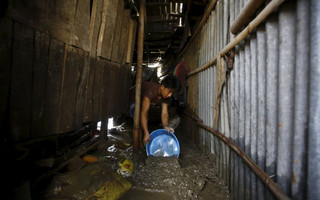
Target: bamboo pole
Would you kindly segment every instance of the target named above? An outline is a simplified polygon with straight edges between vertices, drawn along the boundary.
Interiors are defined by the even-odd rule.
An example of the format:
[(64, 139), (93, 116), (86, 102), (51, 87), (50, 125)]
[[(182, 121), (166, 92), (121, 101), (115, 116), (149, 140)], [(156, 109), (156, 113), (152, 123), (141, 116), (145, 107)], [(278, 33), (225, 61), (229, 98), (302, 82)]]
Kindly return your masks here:
[(146, 0), (140, 0), (139, 21), (138, 37), (137, 46), (137, 67), (136, 80), (135, 101), (134, 125), (133, 130), (133, 135), (134, 141), (133, 148), (136, 152), (139, 148), (139, 142), (140, 136), (139, 138), (140, 124), (140, 113), (141, 95), (142, 75), (143, 54), (144, 30), (145, 10), (146, 4)]
[(215, 63), (216, 63), (218, 56), (215, 57), (215, 58), (207, 62), (207, 63), (200, 67), (192, 71), (188, 74), (188, 78), (189, 77), (199, 72), (204, 70), (204, 69), (208, 68), (214, 64)]
[(226, 54), (243, 40), (259, 25), (276, 9), (286, 0), (272, 0), (262, 11), (243, 31), (238, 35), (222, 50), (211, 60), (202, 66), (192, 71), (188, 74), (188, 78), (189, 77), (211, 66), (215, 63), (216, 63), (218, 55), (220, 54), (222, 56), (226, 55)]
[(258, 8), (265, 0), (251, 0), (249, 1), (248, 1), (241, 11), (237, 18), (236, 19), (233, 23), (230, 29), (231, 33), (235, 35), (239, 32), (239, 30), (243, 27), (250, 17), (254, 15), (254, 14)]
[(223, 141), (226, 144), (234, 151), (238, 154), (241, 159), (245, 162), (263, 183), (267, 186), (277, 199), (286, 200), (291, 200), (288, 196), (273, 180), (261, 169), (259, 167), (252, 159), (235, 144), (227, 137), (222, 133), (202, 123), (204, 122), (196, 116), (188, 113), (185, 111), (183, 111), (184, 114), (189, 117), (195, 121), (196, 121), (197, 125), (202, 128), (213, 134)]
[(203, 124), (204, 123), (199, 122), (196, 124), (202, 128), (212, 133), (216, 136), (218, 137), (240, 156), (240, 157), (251, 169), (260, 179), (270, 190), (274, 195), (277, 199), (286, 200), (291, 200), (288, 196), (265, 172), (257, 166), (253, 160), (244, 152), (227, 137), (223, 134), (212, 128)]

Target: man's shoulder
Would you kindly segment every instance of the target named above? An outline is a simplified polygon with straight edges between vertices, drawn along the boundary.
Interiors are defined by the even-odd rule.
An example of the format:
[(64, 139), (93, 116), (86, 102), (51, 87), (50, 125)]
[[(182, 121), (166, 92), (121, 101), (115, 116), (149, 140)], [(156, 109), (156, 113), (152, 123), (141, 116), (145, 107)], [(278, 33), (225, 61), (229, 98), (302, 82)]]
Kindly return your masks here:
[(147, 89), (148, 88), (152, 88), (161, 86), (160, 85), (160, 84), (155, 82), (149, 81), (145, 81), (145, 83), (144, 81), (142, 85), (143, 87), (143, 88)]
[(160, 83), (152, 81), (144, 81), (143, 84), (148, 85), (160, 85)]
[(141, 94), (144, 98), (145, 97), (149, 98), (151, 102), (155, 102), (156, 101), (158, 88), (160, 87), (160, 84), (153, 82), (151, 82), (147, 81), (149, 82), (144, 82), (142, 86), (142, 89)]

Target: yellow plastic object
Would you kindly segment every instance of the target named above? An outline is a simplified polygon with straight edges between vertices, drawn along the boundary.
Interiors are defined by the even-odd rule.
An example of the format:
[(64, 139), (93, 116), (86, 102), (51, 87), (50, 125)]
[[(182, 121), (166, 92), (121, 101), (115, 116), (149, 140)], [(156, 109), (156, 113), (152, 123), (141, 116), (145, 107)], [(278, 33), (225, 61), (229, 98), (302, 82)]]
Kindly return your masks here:
[[(117, 174), (115, 173), (113, 173), (114, 179), (113, 181), (107, 182), (97, 191), (93, 194), (88, 197), (87, 196), (87, 200), (93, 199), (104, 200), (116, 200), (118, 199), (126, 192), (132, 187), (132, 183), (123, 178)], [(94, 196), (96, 197), (94, 198), (90, 198)]]
[(134, 168), (133, 163), (131, 160), (127, 159), (126, 158), (123, 162), (119, 162), (118, 165), (120, 167), (117, 171), (117, 172), (125, 177), (127, 177), (131, 176)]
[(83, 159), (82, 157), (83, 161), (85, 161), (87, 163), (91, 163), (99, 161), (99, 157), (91, 155), (85, 155), (84, 157), (83, 155)]
[(82, 158), (84, 162), (89, 163), (93, 163), (99, 161), (105, 161), (105, 157), (103, 156), (101, 156), (97, 157), (99, 156), (89, 155), (84, 155), (86, 156), (82, 156), (84, 157)]

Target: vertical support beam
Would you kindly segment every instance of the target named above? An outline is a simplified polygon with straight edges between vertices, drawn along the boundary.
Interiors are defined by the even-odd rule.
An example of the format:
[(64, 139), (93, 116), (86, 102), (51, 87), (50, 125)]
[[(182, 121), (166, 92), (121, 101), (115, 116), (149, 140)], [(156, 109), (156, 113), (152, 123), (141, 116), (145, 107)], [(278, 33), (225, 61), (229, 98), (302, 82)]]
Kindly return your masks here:
[(137, 50), (137, 66), (136, 81), (135, 102), (134, 124), (133, 131), (134, 143), (133, 147), (135, 152), (136, 151), (137, 151), (139, 146), (139, 142), (140, 118), (140, 114), (141, 94), (142, 74), (143, 53), (144, 32), (144, 26), (145, 10), (146, 2), (145, 0), (141, 0), (140, 3), (139, 18), (139, 22)]

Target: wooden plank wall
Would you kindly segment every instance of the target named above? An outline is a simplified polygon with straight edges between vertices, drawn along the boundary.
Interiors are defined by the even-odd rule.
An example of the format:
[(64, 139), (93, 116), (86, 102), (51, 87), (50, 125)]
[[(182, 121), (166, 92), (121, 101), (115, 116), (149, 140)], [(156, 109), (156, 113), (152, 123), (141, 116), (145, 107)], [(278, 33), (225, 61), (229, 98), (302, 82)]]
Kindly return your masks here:
[(10, 0), (5, 17), (0, 18), (0, 35), (1, 87), (0, 118), (2, 126), (6, 121), (12, 138), (16, 143), (39, 137), (68, 132), (81, 128), (83, 123), (101, 121), (113, 116), (119, 115), (127, 111), (129, 98), (131, 63), (135, 40), (136, 22), (131, 19), (129, 10), (124, 9), (124, 0), (106, 0), (100, 1), (72, 0), (68, 1), (60, 0), (53, 1), (47, 0), (37, 0), (33, 1), (21, 0)]
[(5, 116), (8, 111), (7, 109), (8, 101), (8, 96), (10, 80), (10, 73), (11, 69), (10, 64), (11, 60), (12, 44), (12, 39), (13, 24), (11, 20), (4, 18), (0, 18), (0, 72), (0, 105), (0, 120), (1, 124), (7, 124), (7, 120), (5, 120)]

